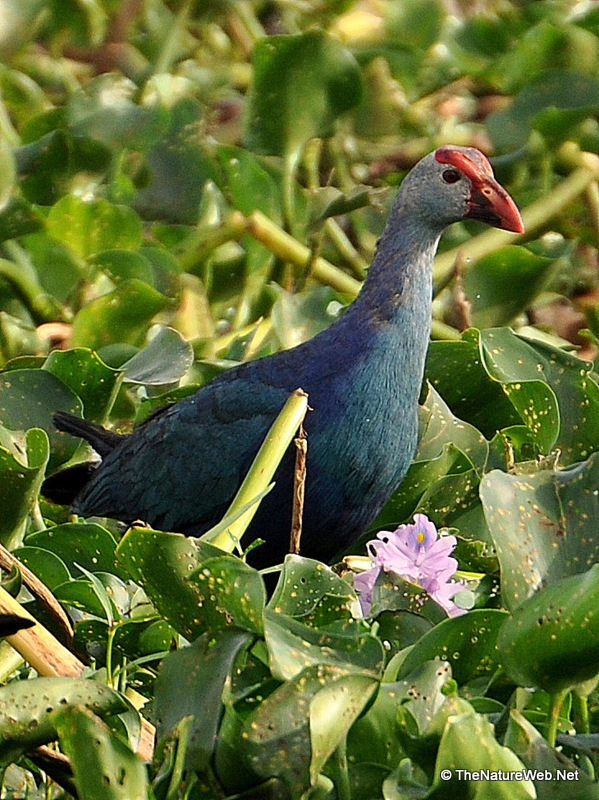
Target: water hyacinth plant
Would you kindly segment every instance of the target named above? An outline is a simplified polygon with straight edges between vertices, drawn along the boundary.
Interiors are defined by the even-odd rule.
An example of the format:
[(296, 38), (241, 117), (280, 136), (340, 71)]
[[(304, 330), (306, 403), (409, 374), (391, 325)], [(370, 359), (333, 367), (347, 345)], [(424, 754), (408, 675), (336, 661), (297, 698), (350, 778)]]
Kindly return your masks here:
[[(454, 800), (599, 800), (599, 106), (599, 9), (596, 2), (303, 0), (76, 2), (0, 0), (0, 637), (0, 727), (0, 798), (104, 800)], [(371, 546), (351, 548), (367, 571), (353, 576), (307, 557), (306, 538), (284, 562), (270, 597), (262, 573), (236, 554), (250, 545), (243, 529), (272, 482), (274, 435), (231, 506), (202, 539), (135, 525), (126, 531), (109, 519), (79, 519), (38, 496), (44, 476), (87, 457), (77, 440), (56, 431), (51, 416), (58, 409), (123, 433), (224, 370), (304, 341), (333, 323), (359, 290), (399, 183), (422, 155), (448, 143), (481, 149), (522, 212), (527, 234), (482, 230), (474, 220), (453, 225), (442, 238), (435, 263), (432, 332), (421, 395), (419, 448), (406, 476), (367, 534)], [(307, 477), (315, 455), (308, 436)]]
[(359, 595), (360, 605), (365, 616), (369, 616), (372, 606), (372, 595), (374, 586), (381, 573), (392, 573), (422, 588), (452, 617), (465, 613), (451, 598), (465, 588), (465, 583), (452, 580), (458, 568), (458, 561), (450, 555), (456, 547), (457, 541), (455, 537), (450, 535), (440, 537), (434, 523), (423, 514), (414, 514), (414, 524), (402, 524), (393, 532), (381, 531), (377, 534), (377, 538), (367, 543), (367, 548), (373, 567), (355, 576), (354, 586)]

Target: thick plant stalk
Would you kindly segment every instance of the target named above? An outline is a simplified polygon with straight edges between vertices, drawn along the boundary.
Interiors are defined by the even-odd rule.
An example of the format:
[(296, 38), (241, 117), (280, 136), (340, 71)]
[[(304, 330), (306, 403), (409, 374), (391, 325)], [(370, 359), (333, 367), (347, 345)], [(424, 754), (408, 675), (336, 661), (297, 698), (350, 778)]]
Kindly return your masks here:
[[(260, 211), (256, 210), (252, 212), (248, 220), (250, 233), (276, 255), (301, 267), (307, 266), (311, 258), (310, 249), (292, 237)], [(314, 259), (311, 272), (313, 277), (339, 291), (354, 297), (358, 294), (362, 283), (348, 275), (322, 257)]]
[[(301, 389), (297, 389), (289, 398), (272, 425), (245, 478), (224, 517), (234, 514), (249, 503), (268, 487), (282, 458), (292, 441), (306, 414), (308, 395)], [(223, 531), (219, 531), (216, 535), (211, 535), (211, 531), (206, 532), (202, 538), (227, 552), (232, 553), (241, 537), (249, 525), (258, 507), (259, 503), (254, 503), (248, 508)]]

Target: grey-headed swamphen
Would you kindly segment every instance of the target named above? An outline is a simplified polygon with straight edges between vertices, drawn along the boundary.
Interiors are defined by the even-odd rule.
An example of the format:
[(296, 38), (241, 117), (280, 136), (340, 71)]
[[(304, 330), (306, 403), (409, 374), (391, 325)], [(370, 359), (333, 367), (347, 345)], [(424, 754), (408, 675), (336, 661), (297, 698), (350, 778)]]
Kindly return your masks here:
[[(86, 439), (103, 459), (71, 505), (73, 511), (84, 516), (106, 516), (129, 522), (140, 519), (159, 529), (198, 536), (221, 520), (270, 426), (292, 391), (300, 387), (308, 393), (310, 408), (305, 423), (308, 440), (307, 472), (301, 554), (327, 561), (350, 545), (366, 530), (406, 473), (417, 444), (417, 408), (430, 330), (433, 260), (442, 231), (451, 223), (470, 217), (516, 233), (525, 230), (515, 203), (494, 178), (489, 161), (476, 149), (445, 145), (421, 160), (403, 181), (360, 295), (341, 317), (314, 338), (290, 350), (237, 366), (222, 374), (190, 396), (163, 409), (128, 435), (119, 435), (59, 411), (55, 419), (58, 429)], [(250, 554), (249, 562), (262, 567), (280, 562), (288, 549), (291, 518), (294, 453), (291, 446), (275, 476), (276, 486), (264, 499), (244, 539), (244, 545), (259, 536), (267, 542)], [(54, 478), (49, 479), (46, 492), (51, 496)]]

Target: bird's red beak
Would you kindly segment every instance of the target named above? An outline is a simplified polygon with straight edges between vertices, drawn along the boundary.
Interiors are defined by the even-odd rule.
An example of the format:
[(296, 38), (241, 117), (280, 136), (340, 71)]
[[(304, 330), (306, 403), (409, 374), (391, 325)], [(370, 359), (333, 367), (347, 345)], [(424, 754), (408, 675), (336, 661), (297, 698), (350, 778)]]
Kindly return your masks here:
[(495, 179), (489, 161), (477, 150), (469, 148), (467, 152), (447, 146), (438, 149), (435, 154), (437, 161), (451, 165), (462, 172), (470, 181), (472, 187), (468, 203), (467, 217), (485, 222), (495, 227), (518, 233), (523, 233), (525, 229), (520, 213), (514, 201), (511, 197)]

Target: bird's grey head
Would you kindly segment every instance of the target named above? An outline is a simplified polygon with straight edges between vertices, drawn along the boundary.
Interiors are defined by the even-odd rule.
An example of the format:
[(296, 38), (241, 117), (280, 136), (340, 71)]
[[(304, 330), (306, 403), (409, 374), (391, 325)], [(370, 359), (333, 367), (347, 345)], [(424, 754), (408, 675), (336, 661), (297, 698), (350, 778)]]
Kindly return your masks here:
[(522, 233), (524, 228), (517, 208), (513, 200), (494, 178), (490, 163), (481, 152), (473, 148), (446, 145), (424, 157), (411, 171), (402, 184), (398, 201), (406, 209), (426, 220), (434, 227), (441, 229), (453, 222), (467, 218), (478, 219), (496, 227)]

